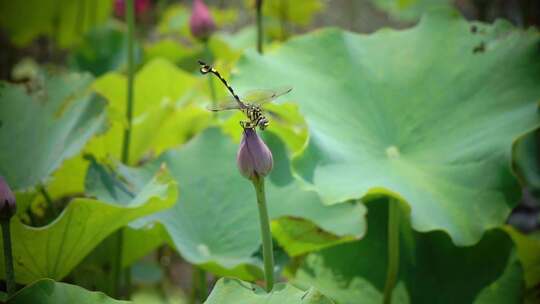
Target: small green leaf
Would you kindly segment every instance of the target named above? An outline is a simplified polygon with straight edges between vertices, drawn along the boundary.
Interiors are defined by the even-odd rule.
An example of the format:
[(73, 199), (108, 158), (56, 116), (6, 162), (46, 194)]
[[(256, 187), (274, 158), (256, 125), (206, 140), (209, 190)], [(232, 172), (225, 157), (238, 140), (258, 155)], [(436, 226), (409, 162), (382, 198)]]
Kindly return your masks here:
[(50, 279), (42, 279), (31, 284), (19, 291), (11, 298), (6, 302), (9, 304), (61, 304), (65, 303), (90, 304), (113, 304), (132, 303), (127, 301), (122, 301), (113, 299), (101, 292), (92, 292), (78, 286), (54, 281)]
[[(14, 263), (17, 283), (27, 283), (40, 278), (46, 277), (58, 280), (63, 278), (97, 245), (106, 237), (119, 228), (126, 225), (136, 219), (170, 207), (175, 202), (177, 194), (177, 185), (166, 171), (161, 170), (137, 191), (133, 191), (130, 198), (123, 197), (122, 204), (118, 204), (113, 201), (106, 201), (84, 198), (74, 199), (54, 222), (46, 226), (37, 228), (23, 225), (17, 217), (13, 218), (11, 223), (12, 239), (17, 240), (13, 244)], [(0, 263), (0, 275), (4, 275), (4, 264)]]
[(332, 304), (333, 302), (317, 291), (313, 289), (305, 291), (296, 288), (291, 285), (281, 283), (275, 285), (273, 290), (268, 293), (257, 285), (241, 281), (236, 279), (222, 278), (217, 283), (209, 297), (204, 304), (220, 304), (224, 303), (247, 304)]
[(103, 128), (105, 123), (104, 100), (93, 94), (89, 93), (89, 86), (93, 79), (89, 74), (67, 74), (35, 79), (26, 87), (4, 83), (0, 83), (0, 120), (2, 124), (0, 128), (0, 174), (4, 176), (12, 188), (16, 190), (22, 190), (43, 182), (67, 158), (76, 155), (90, 138)]

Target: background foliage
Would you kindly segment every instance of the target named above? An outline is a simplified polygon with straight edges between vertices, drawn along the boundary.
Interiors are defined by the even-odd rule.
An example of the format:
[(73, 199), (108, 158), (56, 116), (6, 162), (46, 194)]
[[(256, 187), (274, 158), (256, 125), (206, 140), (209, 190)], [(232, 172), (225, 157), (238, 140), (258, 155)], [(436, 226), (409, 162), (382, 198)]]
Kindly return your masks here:
[[(263, 1), (264, 54), (256, 53), (255, 1), (207, 1), (218, 29), (204, 42), (190, 32), (191, 1), (135, 1), (136, 29), (132, 134), (127, 163), (120, 162), (126, 120), (128, 37), (122, 1), (0, 1), (0, 39), (5, 46), (0, 52), (0, 170), (17, 197), (17, 214), (11, 221), (16, 280), (20, 291), (9, 299), (2, 293), (0, 299), (13, 303), (187, 303), (382, 303), (387, 274), (389, 200), (399, 201), (399, 272), (391, 303), (535, 303), (540, 299), (538, 138), (540, 87), (540, 37), (534, 25), (540, 24), (535, 1), (515, 1), (506, 5), (487, 1), (349, 0)], [(228, 96), (218, 80), (199, 75), (197, 58), (213, 64), (241, 95), (252, 89), (292, 86), (294, 90), (266, 108), (271, 124), (265, 132), (259, 132), (273, 153), (274, 167), (266, 182), (276, 265), (275, 272), (281, 282), (269, 294), (257, 285), (263, 280), (261, 246), (254, 191), (237, 170), (235, 160), (241, 133), (242, 112), (210, 113), (205, 106)], [(115, 288), (115, 259), (119, 252), (124, 278), (122, 291)], [(122, 231), (122, 251), (118, 251), (118, 231)], [(4, 278), (4, 264), (0, 262), (0, 277)]]

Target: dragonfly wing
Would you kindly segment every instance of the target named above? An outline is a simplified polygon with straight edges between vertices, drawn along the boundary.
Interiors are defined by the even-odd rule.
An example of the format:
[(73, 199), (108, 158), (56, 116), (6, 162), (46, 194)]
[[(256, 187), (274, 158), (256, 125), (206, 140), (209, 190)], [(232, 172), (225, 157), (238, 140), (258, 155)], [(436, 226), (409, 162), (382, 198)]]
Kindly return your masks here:
[(289, 93), (292, 89), (292, 87), (283, 87), (283, 88), (264, 90), (255, 90), (247, 92), (242, 98), (242, 101), (246, 103), (257, 104), (263, 104), (271, 101), (285, 94)]
[(207, 106), (207, 109), (211, 111), (221, 111), (226, 110), (241, 109), (241, 106), (235, 101), (233, 102), (226, 103), (215, 105), (211, 105)]

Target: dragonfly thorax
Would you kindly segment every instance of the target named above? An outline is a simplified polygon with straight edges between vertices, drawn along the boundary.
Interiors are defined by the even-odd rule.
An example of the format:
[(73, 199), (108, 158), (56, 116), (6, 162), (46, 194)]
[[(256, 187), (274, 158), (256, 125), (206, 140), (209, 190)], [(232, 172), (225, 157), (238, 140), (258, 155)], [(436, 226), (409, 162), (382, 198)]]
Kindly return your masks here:
[(258, 127), (262, 130), (263, 130), (269, 125), (269, 121), (268, 120), (264, 115), (262, 110), (260, 106), (256, 105), (248, 104), (247, 103), (244, 109), (243, 107), (243, 110), (249, 121), (248, 122), (244, 122), (243, 121), (242, 126), (246, 128), (253, 128)]

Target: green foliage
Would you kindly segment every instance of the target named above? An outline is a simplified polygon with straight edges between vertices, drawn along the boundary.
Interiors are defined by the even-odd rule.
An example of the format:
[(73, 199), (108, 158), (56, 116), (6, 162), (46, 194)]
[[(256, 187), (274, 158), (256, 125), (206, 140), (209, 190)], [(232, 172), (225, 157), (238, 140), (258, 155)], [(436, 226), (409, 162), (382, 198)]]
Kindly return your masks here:
[[(130, 163), (136, 163), (143, 158), (158, 154), (168, 148), (181, 144), (209, 124), (211, 114), (206, 110), (191, 104), (192, 98), (198, 94), (205, 82), (177, 68), (170, 63), (162, 59), (157, 59), (148, 63), (136, 74), (135, 81), (134, 112), (131, 146), (129, 153)], [(94, 86), (95, 90), (107, 98), (109, 102), (108, 109), (112, 118), (112, 125), (107, 134), (96, 139), (89, 145), (88, 150), (100, 157), (109, 155), (116, 159), (120, 158), (121, 147), (125, 122), (123, 114), (126, 102), (126, 77), (113, 71), (96, 80)]]
[(294, 160), (293, 166), (298, 175), (319, 193), (325, 203), (334, 204), (351, 199), (390, 196), (398, 198), (410, 206), (413, 227), (418, 231), (442, 230), (448, 233), (456, 245), (471, 245), (478, 242), (485, 230), (503, 224), (519, 194), (519, 188), (510, 169), (512, 143), (520, 135), (539, 126), (537, 103), (540, 98), (540, 59), (538, 33), (518, 31), (502, 21), (492, 26), (476, 25), (477, 31), (471, 31), (471, 25), (460, 17), (444, 14), (427, 16), (417, 27), (404, 31), (384, 30), (368, 36), (333, 30), (321, 31), (295, 39), (263, 57), (249, 51), (240, 62), (234, 83), (241, 89), (274, 85), (294, 85), (288, 98), (296, 101), (310, 128), (310, 137), (304, 149)]
[(3, 124), (0, 128), (0, 174), (4, 175), (13, 189), (20, 190), (28, 188), (44, 182), (54, 170), (58, 168), (64, 160), (77, 154), (89, 139), (104, 127), (105, 119), (104, 107), (106, 103), (96, 95), (89, 92), (89, 87), (93, 79), (87, 74), (67, 74), (38, 77), (26, 86), (20, 86), (5, 83), (1, 83), (0, 100), (0, 120)]
[[(258, 277), (258, 269), (253, 269), (253, 265), (258, 266), (260, 261), (253, 256), (260, 245), (255, 196), (250, 184), (238, 173), (235, 162), (236, 146), (224, 135), (217, 130), (212, 129), (204, 132), (182, 148), (166, 152), (156, 160), (139, 169), (120, 168), (116, 170), (120, 177), (131, 185), (139, 183), (164, 164), (171, 172), (178, 184), (182, 194), (178, 202), (173, 208), (136, 222), (132, 227), (143, 227), (148, 223), (156, 221), (163, 224), (175, 246), (186, 260), (196, 264), (207, 264), (203, 267), (219, 273), (229, 273), (230, 269), (236, 267), (249, 267), (242, 269), (237, 268), (233, 273), (241, 273), (244, 278), (251, 279)], [(285, 156), (285, 148), (279, 139), (274, 136), (268, 143), (273, 149), (275, 157), (274, 169), (268, 180), (267, 190), (270, 217), (276, 219), (290, 216), (307, 219), (324, 229), (331, 236), (329, 240), (316, 238), (322, 231), (315, 229), (306, 232), (304, 244), (296, 244), (295, 238), (282, 233), (280, 239), (285, 249), (294, 245), (294, 253), (303, 253), (315, 247), (309, 241), (308, 233), (312, 235), (316, 242), (316, 249), (328, 246), (338, 241), (340, 237), (359, 238), (365, 233), (363, 217), (365, 213), (363, 205), (350, 203), (334, 206), (324, 206), (313, 192), (302, 191), (290, 173), (288, 160)], [(112, 190), (118, 188), (114, 193), (119, 196), (123, 187), (114, 177), (101, 175), (101, 186), (88, 188), (87, 191), (103, 198), (109, 197)]]
[(398, 20), (409, 21), (414, 21), (419, 19), (425, 13), (438, 9), (445, 9), (449, 10), (452, 9), (451, 1), (447, 0), (371, 0), (375, 5), (389, 14), (389, 15)]
[(288, 284), (276, 284), (273, 289), (269, 294), (257, 285), (234, 279), (223, 278), (218, 281), (215, 287), (205, 303), (206, 304), (236, 303), (239, 304), (314, 304), (333, 304), (330, 300), (316, 290), (310, 289), (307, 291), (303, 291)]
[[(63, 278), (96, 246), (106, 237), (119, 228), (138, 218), (172, 206), (177, 196), (177, 187), (168, 172), (161, 170), (140, 187), (139, 191), (128, 189), (128, 193), (119, 200), (98, 200), (86, 198), (79, 198), (72, 200), (66, 208), (56, 220), (47, 226), (37, 228), (24, 225), (18, 218), (13, 218), (11, 223), (12, 239), (17, 240), (13, 244), (13, 252), (15, 263), (16, 280), (20, 283), (28, 283), (34, 280), (46, 277), (58, 280)], [(0, 264), (0, 274), (4, 275), (4, 263)]]
[(66, 303), (89, 304), (117, 304), (128, 303), (130, 302), (116, 300), (108, 297), (104, 294), (100, 292), (92, 292), (78, 286), (54, 281), (50, 279), (42, 279), (27, 286), (15, 294), (7, 303), (10, 304), (25, 304), (29, 303), (36, 304), (53, 304)]
[(324, 9), (324, 3), (320, 0), (306, 0), (302, 1), (286, 0), (281, 0), (277, 1), (263, 1), (263, 10), (264, 14), (272, 17), (278, 20), (282, 18), (286, 22), (302, 26), (306, 26), (310, 24), (316, 14)]
[(540, 284), (540, 239), (538, 235), (525, 235), (510, 226), (503, 227), (512, 238), (517, 248), (517, 252), (525, 272), (525, 278), (528, 288), (534, 288)]
[(540, 197), (540, 161), (537, 156), (540, 155), (540, 131), (536, 130), (536, 131), (526, 134), (517, 141), (516, 142), (514, 148), (514, 166), (523, 183), (528, 186), (531, 191), (536, 197)]
[[(76, 48), (70, 56), (69, 60), (69, 64), (72, 69), (91, 72), (94, 76), (99, 76), (107, 72), (124, 68), (127, 62), (127, 36), (121, 24), (116, 22), (111, 21), (105, 25), (94, 28), (85, 35), (81, 45)], [(135, 49), (135, 57), (141, 57), (141, 49), (136, 44)]]
[[(393, 303), (433, 303), (434, 299), (439, 303), (520, 303), (523, 290), (522, 268), (514, 254), (513, 243), (509, 236), (500, 230), (489, 231), (476, 246), (459, 248), (454, 246), (446, 234), (439, 232), (421, 233), (413, 232), (407, 222), (401, 229), (401, 251), (399, 281), (393, 294)], [(341, 304), (358, 303), (358, 299), (363, 299), (363, 303), (381, 303), (385, 279), (387, 247), (387, 215), (388, 204), (381, 200), (368, 203), (369, 211), (368, 235), (361, 241), (333, 247), (316, 253), (309, 254), (299, 268), (293, 281), (303, 286), (312, 286)]]
[(7, 30), (11, 41), (17, 45), (22, 46), (26, 45), (36, 38), (41, 35), (47, 35), (57, 42), (60, 47), (64, 48), (69, 47), (80, 40), (83, 34), (95, 26), (104, 23), (111, 13), (113, 0), (99, 0), (87, 1), (83, 0), (71, 1), (41, 0), (29, 0), (27, 1), (0, 1), (0, 11), (9, 13), (4, 14), (0, 20), (0, 26)]

